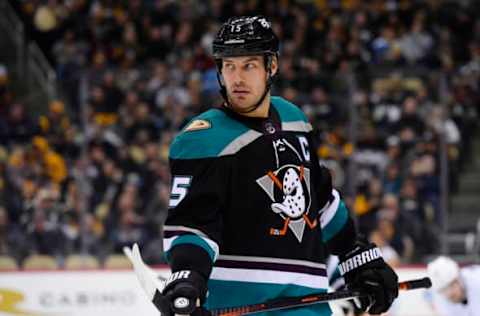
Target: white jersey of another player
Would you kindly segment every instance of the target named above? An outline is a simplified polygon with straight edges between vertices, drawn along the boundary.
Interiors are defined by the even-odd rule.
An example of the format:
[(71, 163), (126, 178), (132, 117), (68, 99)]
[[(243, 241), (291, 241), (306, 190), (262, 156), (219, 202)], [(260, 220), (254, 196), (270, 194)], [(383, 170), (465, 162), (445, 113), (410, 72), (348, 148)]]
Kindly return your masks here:
[(480, 316), (480, 265), (470, 266), (459, 268), (457, 264), (448, 258), (440, 257), (429, 265), (429, 273), (432, 280), (434, 292), (432, 298), (432, 302), (435, 309), (441, 316)]

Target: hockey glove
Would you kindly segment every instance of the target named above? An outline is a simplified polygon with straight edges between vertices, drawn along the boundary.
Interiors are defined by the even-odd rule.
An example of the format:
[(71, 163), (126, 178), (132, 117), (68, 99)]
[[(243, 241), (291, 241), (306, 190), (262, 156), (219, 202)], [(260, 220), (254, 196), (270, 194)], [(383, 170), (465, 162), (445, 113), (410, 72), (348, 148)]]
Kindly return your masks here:
[(164, 285), (159, 276), (143, 262), (138, 245), (134, 244), (132, 248), (124, 247), (124, 252), (131, 261), (138, 279), (147, 296), (161, 313), (162, 316), (172, 316), (177, 314), (181, 315), (204, 316), (210, 315), (207, 310), (199, 307), (205, 298), (207, 290), (206, 283), (201, 275), (194, 271), (180, 271), (173, 273)]
[(158, 306), (163, 315), (168, 316), (176, 314), (198, 316), (207, 316), (211, 314), (201, 306), (205, 300), (207, 292), (207, 287), (205, 279), (198, 272), (190, 270), (183, 270), (173, 273), (167, 281), (164, 289), (162, 295), (156, 295), (153, 300), (154, 304)]
[(350, 290), (356, 290), (369, 296), (359, 298), (358, 302), (359, 308), (371, 314), (380, 314), (387, 311), (395, 299), (398, 295), (398, 277), (391, 267), (383, 260), (380, 250), (375, 244), (358, 241), (354, 249), (340, 257), (340, 270), (345, 279), (347, 286)]

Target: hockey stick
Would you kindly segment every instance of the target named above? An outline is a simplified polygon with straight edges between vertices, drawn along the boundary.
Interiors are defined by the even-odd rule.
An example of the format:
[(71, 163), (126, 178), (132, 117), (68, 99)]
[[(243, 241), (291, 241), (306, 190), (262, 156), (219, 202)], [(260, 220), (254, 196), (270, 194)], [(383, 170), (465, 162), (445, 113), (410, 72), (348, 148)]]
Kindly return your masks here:
[[(286, 297), (273, 300), (263, 303), (227, 308), (218, 309), (210, 311), (213, 316), (236, 316), (247, 315), (261, 312), (274, 311), (328, 302), (330, 301), (339, 300), (352, 299), (364, 296), (368, 296), (357, 291), (343, 290), (329, 293), (322, 293), (296, 297)], [(401, 282), (398, 285), (400, 290), (410, 290), (431, 287), (431, 280), (427, 277), (421, 279), (417, 279)]]
[[(212, 316), (238, 316), (276, 310), (286, 309), (337, 300), (354, 299), (360, 297), (368, 296), (369, 295), (355, 291), (344, 290), (331, 293), (324, 293), (295, 297), (288, 297), (271, 300), (264, 303), (255, 304), (236, 307), (218, 309), (210, 311)], [(162, 283), (165, 279), (159, 275), (146, 265), (141, 258), (138, 247), (135, 243), (132, 249), (126, 247), (123, 249), (126, 255), (131, 261), (138, 278), (146, 293), (152, 299), (155, 291), (157, 292), (162, 291), (163, 287)], [(431, 287), (431, 280), (427, 278), (399, 282), (398, 286), (400, 290), (410, 290), (422, 288), (427, 288)]]

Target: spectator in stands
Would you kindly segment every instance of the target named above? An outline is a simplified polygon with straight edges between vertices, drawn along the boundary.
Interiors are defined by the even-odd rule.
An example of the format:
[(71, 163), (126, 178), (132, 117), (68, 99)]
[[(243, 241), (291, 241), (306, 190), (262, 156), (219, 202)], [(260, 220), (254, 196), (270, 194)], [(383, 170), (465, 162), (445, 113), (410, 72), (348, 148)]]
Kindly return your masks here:
[[(168, 204), (170, 197), (170, 189), (163, 181), (158, 181), (150, 192), (154, 196), (150, 199), (151, 203), (147, 204), (144, 212), (145, 224), (145, 233), (147, 234), (148, 240), (146, 243), (145, 260), (151, 263), (157, 263), (164, 262), (163, 252), (158, 251), (163, 249), (163, 241), (160, 236), (163, 236), (163, 224), (166, 218), (168, 210)], [(165, 164), (162, 168), (165, 172), (169, 172), (168, 168)], [(160, 177), (161, 180), (164, 177)]]
[(400, 167), (396, 161), (393, 161), (389, 163), (389, 164), (386, 168), (385, 174), (383, 182), (383, 188), (386, 194), (387, 193), (392, 193), (396, 195), (398, 195), (400, 191), (402, 184), (402, 178), (400, 170)]
[(310, 94), (311, 103), (308, 105), (312, 107), (312, 121), (319, 122), (317, 127), (321, 133), (323, 132), (331, 130), (333, 123), (339, 119), (340, 115), (339, 111), (338, 106), (331, 101), (327, 92), (323, 87), (319, 86), (314, 86)]
[(55, 183), (60, 184), (66, 179), (67, 175), (67, 168), (64, 159), (58, 153), (51, 149), (49, 144), (47, 140), (43, 137), (39, 136), (35, 136), (32, 141), (32, 149), (30, 158), (31, 158), (30, 162), (36, 164), (40, 164), (42, 173), (44, 176)]
[(105, 232), (102, 223), (92, 214), (86, 213), (86, 214), (70, 212), (66, 214), (61, 227), (61, 231), (65, 239), (63, 245), (64, 251), (66, 255), (80, 253), (93, 255), (102, 258), (108, 254), (109, 248), (105, 246)]
[(399, 207), (398, 197), (392, 194), (386, 194), (383, 198), (381, 207), (377, 214), (377, 224), (376, 228), (383, 236), (386, 240), (401, 256), (407, 262), (411, 259), (414, 253), (414, 244), (408, 230), (410, 223), (405, 218)]
[(7, 137), (9, 145), (20, 144), (24, 145), (30, 142), (31, 138), (35, 134), (37, 129), (35, 124), (28, 113), (23, 103), (17, 103), (12, 104), (9, 108), (7, 116), (5, 120), (5, 128), (7, 132)]
[(124, 172), (119, 167), (115, 161), (107, 157), (101, 146), (95, 145), (92, 153), (94, 160), (91, 165), (92, 175), (91, 180), (96, 191), (91, 194), (90, 210), (96, 214), (100, 219), (105, 220), (110, 216), (116, 216), (112, 213), (112, 209), (114, 206), (115, 200), (122, 188), (124, 177)]
[(421, 63), (426, 64), (430, 61), (428, 59), (431, 55), (431, 50), (433, 46), (434, 42), (433, 38), (429, 32), (425, 28), (425, 22), (426, 16), (421, 11), (414, 16), (409, 32), (405, 33), (401, 38), (399, 43), (402, 56), (410, 63)]
[(59, 224), (59, 217), (62, 211), (61, 207), (58, 203), (57, 191), (52, 188), (47, 189), (41, 189), (36, 196), (33, 207), (31, 211), (31, 218), (27, 221), (25, 221), (27, 225), (28, 238), (32, 247), (32, 253), (44, 254), (56, 256), (61, 256), (65, 254), (65, 245), (63, 242), (65, 238)]
[(65, 112), (65, 106), (63, 102), (59, 100), (55, 100), (50, 102), (48, 109), (47, 115), (40, 115), (38, 123), (41, 135), (42, 133), (48, 141), (53, 147), (53, 148), (58, 150), (62, 146), (64, 139), (65, 135), (67, 131), (71, 126), (70, 120), (68, 116)]
[(15, 241), (13, 237), (13, 232), (16, 231), (9, 226), (9, 221), (8, 214), (6, 210), (3, 206), (0, 206), (0, 255), (11, 255), (16, 252), (14, 251), (15, 245)]
[(406, 213), (410, 214), (409, 217), (413, 217), (417, 221), (423, 221), (425, 216), (425, 212), (423, 208), (422, 201), (418, 194), (419, 194), (417, 188), (415, 180), (412, 178), (406, 178), (402, 185), (399, 197), (400, 197), (400, 208), (402, 213), (406, 214)]
[(66, 95), (67, 101), (72, 110), (70, 114), (73, 121), (79, 122), (82, 111), (79, 102), (80, 94), (79, 87), (81, 83), (81, 78), (83, 69), (86, 65), (87, 59), (88, 43), (77, 35), (75, 30), (71, 29), (67, 29), (62, 38), (53, 45), (52, 52), (55, 58), (56, 64), (56, 70), (60, 86)]
[(118, 223), (112, 232), (112, 237), (113, 251), (117, 253), (122, 253), (123, 247), (131, 245), (137, 243), (143, 246), (145, 243), (145, 232), (142, 226), (142, 220), (132, 209), (126, 209), (120, 213), (120, 219)]
[(417, 101), (414, 97), (410, 96), (405, 98), (403, 102), (401, 115), (395, 126), (395, 133), (399, 135), (403, 146), (405, 146), (408, 148), (413, 145), (418, 138), (422, 137), (425, 130), (425, 124), (424, 122), (417, 112)]
[(136, 108), (133, 114), (133, 121), (131, 125), (125, 129), (125, 139), (126, 144), (133, 145), (133, 144), (137, 145), (142, 146), (148, 142), (153, 141), (158, 141), (160, 137), (160, 127), (156, 124), (154, 115), (151, 112), (148, 104), (144, 103), (139, 103)]
[(111, 97), (113, 96), (111, 94), (107, 100), (107, 98), (104, 86), (95, 86), (92, 90), (91, 98), (90, 103), (91, 110), (93, 117), (94, 122), (98, 125), (104, 127), (113, 125), (117, 120), (117, 113), (119, 104), (115, 103), (117, 101)]
[(105, 103), (107, 104), (107, 108), (112, 112), (118, 112), (118, 109), (121, 103), (124, 98), (124, 95), (120, 88), (117, 85), (115, 75), (112, 71), (106, 71), (103, 76), (102, 81), (102, 86), (105, 96)]
[(10, 256), (18, 262), (26, 256), (30, 250), (31, 245), (27, 242), (25, 231), (20, 227), (15, 222), (10, 219), (9, 213), (4, 206), (0, 206), (0, 256)]
[[(472, 138), (470, 137), (475, 129), (478, 125), (478, 118), (480, 114), (478, 105), (475, 105), (475, 100), (478, 100), (480, 96), (480, 90), (478, 87), (476, 93), (470, 88), (460, 81), (456, 85), (455, 83), (452, 90), (453, 99), (450, 105), (451, 111), (452, 119), (459, 128), (462, 141), (460, 148), (460, 162), (464, 162), (471, 156), (471, 146)], [(479, 75), (480, 77), (480, 71), (478, 71)]]
[[(440, 184), (439, 185), (438, 164), (435, 154), (437, 150), (436, 140), (432, 139), (433, 140), (423, 140), (417, 143), (417, 146), (414, 152), (412, 152), (412, 159), (409, 160), (409, 174), (415, 181), (417, 187), (422, 198), (425, 203), (429, 203), (433, 209), (439, 210)], [(436, 214), (437, 218), (439, 214)]]
[[(8, 106), (11, 102), (12, 95), (8, 87), (9, 80), (8, 69), (4, 64), (0, 63), (0, 118), (4, 117), (8, 114)], [(7, 122), (4, 122), (0, 119), (0, 136), (5, 135), (6, 131), (1, 129), (6, 127), (2, 125)]]
[(400, 49), (400, 42), (396, 35), (396, 31), (392, 26), (386, 25), (381, 28), (380, 35), (372, 41), (373, 60), (378, 64), (386, 63), (396, 64), (400, 63), (401, 58)]
[(354, 207), (353, 209), (357, 216), (360, 230), (367, 235), (375, 228), (377, 213), (382, 206), (383, 191), (381, 182), (379, 178), (374, 177), (370, 179), (368, 184), (364, 186), (365, 189), (357, 193), (354, 203)]
[(380, 230), (373, 230), (369, 236), (369, 240), (374, 243), (379, 247), (386, 262), (393, 267), (398, 267), (401, 262), (400, 256), (397, 252), (389, 243), (386, 237)]

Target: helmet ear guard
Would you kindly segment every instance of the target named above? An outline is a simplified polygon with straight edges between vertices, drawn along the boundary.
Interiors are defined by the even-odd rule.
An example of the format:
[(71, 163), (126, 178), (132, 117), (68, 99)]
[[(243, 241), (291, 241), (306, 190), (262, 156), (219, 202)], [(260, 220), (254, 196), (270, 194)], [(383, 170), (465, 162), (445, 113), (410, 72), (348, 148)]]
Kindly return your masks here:
[(222, 74), (221, 73), (221, 67), (217, 72), (217, 80), (220, 86), (220, 92), (225, 101), (228, 105), (228, 97), (225, 84), (223, 78)]
[[(268, 74), (267, 85), (269, 87), (273, 84), (273, 80), (276, 75), (278, 72), (278, 54), (272, 55), (274, 54), (265, 54), (264, 57), (265, 68)], [(274, 57), (276, 57), (277, 61), (277, 71), (274, 73), (272, 73), (272, 66)]]

